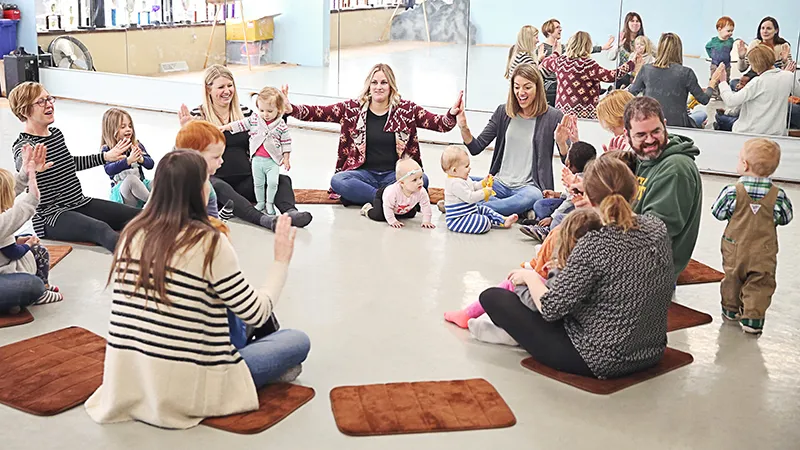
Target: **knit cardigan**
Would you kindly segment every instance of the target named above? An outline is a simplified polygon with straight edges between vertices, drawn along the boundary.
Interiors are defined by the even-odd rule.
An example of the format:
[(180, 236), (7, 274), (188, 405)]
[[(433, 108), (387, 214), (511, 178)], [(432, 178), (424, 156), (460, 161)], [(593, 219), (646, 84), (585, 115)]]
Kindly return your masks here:
[[(563, 112), (549, 106), (545, 113), (537, 117), (531, 149), (533, 153), (533, 183), (541, 190), (554, 190), (554, 185), (552, 162), (556, 144), (554, 136), (555, 130), (563, 117)], [(489, 173), (495, 175), (499, 172), (503, 161), (506, 135), (511, 119), (506, 113), (505, 104), (500, 104), (482, 132), (469, 143), (465, 145), (473, 156), (480, 154), (492, 141), (496, 140)]]
[[(326, 106), (292, 105), (293, 109), (291, 116), (302, 121), (339, 123), (341, 127), (337, 161), (335, 171), (338, 172), (356, 169), (363, 165), (366, 159), (366, 118), (369, 105), (360, 105), (359, 101), (352, 99)], [(408, 100), (400, 100), (399, 104), (390, 108), (384, 132), (395, 133), (398, 158), (410, 157), (422, 166), (417, 131), (417, 127), (439, 132), (448, 132), (456, 126), (456, 118), (449, 111), (444, 115), (437, 115)]]
[[(38, 199), (33, 195), (29, 193), (17, 199), (12, 208), (0, 213), (0, 248), (16, 243), (14, 233), (26, 223), (34, 214), (39, 203)], [(10, 260), (0, 253), (0, 274), (23, 273), (36, 274), (35, 258), (31, 252), (27, 252), (23, 257), (17, 260)], [(23, 170), (16, 174), (15, 183), (15, 195), (22, 193), (26, 188), (28, 180), (28, 174)]]

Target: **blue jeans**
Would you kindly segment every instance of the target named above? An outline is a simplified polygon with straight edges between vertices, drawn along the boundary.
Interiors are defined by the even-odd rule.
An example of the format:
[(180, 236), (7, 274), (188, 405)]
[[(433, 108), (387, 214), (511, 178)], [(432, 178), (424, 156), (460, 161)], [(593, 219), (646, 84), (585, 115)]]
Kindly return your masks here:
[[(345, 171), (334, 174), (330, 183), (332, 189), (342, 197), (343, 203), (350, 204), (361, 205), (372, 202), (378, 189), (381, 187), (389, 185), (396, 181), (395, 171), (376, 171), (364, 169), (355, 169), (353, 170)], [(424, 186), (427, 190), (428, 184), (428, 180), (427, 176), (423, 174), (423, 180)]]
[[(537, 187), (530, 185), (512, 189), (507, 187), (496, 179), (493, 186), (496, 196), (492, 198), (483, 204), (498, 213), (504, 216), (515, 214), (521, 215), (527, 211), (532, 210), (536, 202), (543, 199), (543, 194)], [(479, 177), (470, 177), (477, 182), (483, 179)]]
[(789, 129), (800, 129), (800, 105), (790, 104), (790, 113), (789, 124), (790, 122)]
[(18, 307), (23, 308), (28, 306), (41, 297), (45, 291), (45, 287), (43, 281), (34, 275), (25, 273), (0, 274), (0, 313), (6, 312), (13, 308)]
[(289, 369), (298, 365), (305, 361), (310, 350), (310, 341), (307, 335), (299, 330), (280, 330), (252, 342), (238, 352), (245, 361), (250, 371), (257, 389), (277, 379)]
[(536, 216), (536, 220), (541, 220), (545, 218), (550, 217), (562, 203), (564, 200), (560, 198), (544, 198), (537, 201), (533, 206), (533, 210)]
[(717, 125), (716, 129), (720, 131), (732, 131), (733, 124), (738, 120), (738, 116), (733, 116), (722, 114), (716, 113), (715, 120)]
[(702, 110), (697, 110), (695, 111), (694, 111), (689, 114), (690, 118), (692, 118), (697, 125), (698, 128), (703, 128), (703, 123), (707, 120), (708, 116), (707, 112)]

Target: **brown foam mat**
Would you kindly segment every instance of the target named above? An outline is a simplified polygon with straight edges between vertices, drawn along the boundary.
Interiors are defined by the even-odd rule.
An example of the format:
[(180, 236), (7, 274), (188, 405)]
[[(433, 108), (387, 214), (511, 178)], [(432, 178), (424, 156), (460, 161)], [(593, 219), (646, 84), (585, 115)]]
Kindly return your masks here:
[(491, 384), (482, 378), (448, 381), (380, 384), (336, 387), (330, 393), (331, 405), (336, 423), (342, 433), (353, 436), (362, 436), (472, 430), (510, 427), (516, 423), (516, 418), (503, 399)]
[(693, 309), (673, 302), (668, 309), (667, 320), (667, 331), (669, 332), (693, 327), (711, 323), (713, 319), (710, 315)]
[(35, 415), (48, 416), (54, 415), (84, 403), (102, 383), (106, 340), (90, 331), (77, 327), (70, 327), (18, 342), (0, 347), (0, 403)]
[(709, 283), (714, 283), (722, 281), (725, 274), (704, 264), (692, 259), (689, 263), (686, 268), (679, 276), (677, 282), (678, 285), (685, 285)]
[(50, 255), (50, 269), (52, 269), (73, 250), (73, 247), (68, 245), (48, 245), (46, 247)]
[(561, 372), (540, 363), (532, 358), (526, 358), (521, 363), (523, 367), (552, 379), (591, 393), (602, 395), (608, 395), (659, 376), (689, 364), (693, 361), (692, 355), (667, 347), (661, 361), (654, 367), (628, 376), (612, 379), (602, 380)]
[(0, 328), (10, 327), (25, 324), (32, 322), (34, 318), (30, 312), (26, 309), (22, 309), (19, 313), (15, 314), (4, 314), (0, 315)]
[[(327, 190), (315, 189), (294, 189), (296, 204), (340, 204), (339, 200), (330, 199)], [(434, 204), (444, 199), (444, 190), (440, 188), (429, 188), (429, 195), (431, 203)]]
[(200, 424), (225, 431), (241, 434), (254, 434), (259, 433), (273, 426), (291, 414), (312, 399), (315, 395), (314, 389), (289, 383), (271, 384), (258, 391), (259, 409), (251, 412), (204, 419)]

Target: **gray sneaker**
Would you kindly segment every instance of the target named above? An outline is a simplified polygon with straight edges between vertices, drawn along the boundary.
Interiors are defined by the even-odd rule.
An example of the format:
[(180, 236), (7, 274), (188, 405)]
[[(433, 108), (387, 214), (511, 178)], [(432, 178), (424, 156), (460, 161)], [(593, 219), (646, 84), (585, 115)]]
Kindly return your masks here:
[(302, 372), (302, 364), (299, 364), (289, 369), (283, 374), (274, 381), (277, 383), (289, 383), (296, 380)]
[(445, 204), (444, 200), (441, 200), (437, 202), (437, 207), (440, 212), (444, 214), (446, 213)]

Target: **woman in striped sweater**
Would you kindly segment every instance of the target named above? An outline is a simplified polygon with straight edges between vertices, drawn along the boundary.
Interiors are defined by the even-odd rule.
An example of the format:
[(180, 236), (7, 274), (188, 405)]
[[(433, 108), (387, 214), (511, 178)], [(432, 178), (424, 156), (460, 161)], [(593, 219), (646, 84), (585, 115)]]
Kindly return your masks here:
[(123, 148), (115, 148), (103, 153), (80, 156), (72, 156), (66, 145), (64, 136), (58, 128), (50, 126), (54, 121), (54, 100), (40, 83), (25, 82), (13, 89), (9, 96), (9, 103), (13, 112), (24, 125), (24, 129), (12, 146), (17, 170), (24, 170), (22, 151), (27, 144), (33, 147), (40, 144), (46, 146), (47, 162), (53, 166), (37, 176), (40, 193), (40, 201), (33, 219), (34, 230), (40, 238), (65, 241), (96, 243), (113, 252), (119, 237), (119, 232), (140, 210), (125, 205), (84, 196), (76, 172), (100, 166), (107, 162), (117, 161), (126, 158)]
[(284, 215), (277, 219), (273, 262), (260, 286), (250, 285), (243, 276), (234, 250), (228, 238), (212, 226), (206, 213), (208, 194), (208, 170), (205, 160), (195, 151), (177, 150), (166, 154), (157, 167), (151, 196), (142, 213), (125, 228), (113, 260), (109, 280), (113, 285), (111, 316), (102, 385), (86, 402), (86, 411), (98, 423), (109, 423), (136, 420), (164, 428), (187, 428), (195, 426), (206, 417), (227, 415), (254, 410), (259, 406), (256, 390), (271, 382), (295, 380), (310, 349), (309, 339), (304, 333), (292, 330), (280, 330), (256, 339), (238, 351), (232, 344), (228, 328), (227, 309), (231, 310), (248, 325), (259, 328), (267, 322), (282, 290), (293, 252), (296, 229), (291, 227), (289, 217)]

